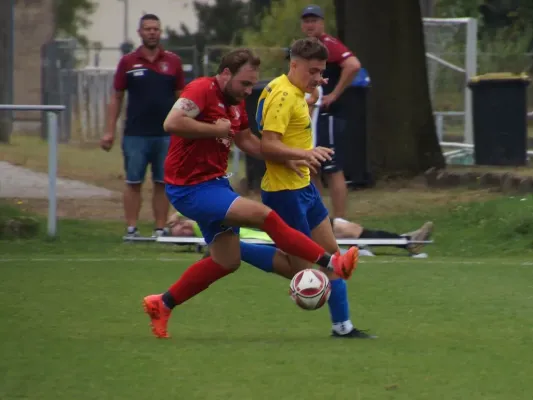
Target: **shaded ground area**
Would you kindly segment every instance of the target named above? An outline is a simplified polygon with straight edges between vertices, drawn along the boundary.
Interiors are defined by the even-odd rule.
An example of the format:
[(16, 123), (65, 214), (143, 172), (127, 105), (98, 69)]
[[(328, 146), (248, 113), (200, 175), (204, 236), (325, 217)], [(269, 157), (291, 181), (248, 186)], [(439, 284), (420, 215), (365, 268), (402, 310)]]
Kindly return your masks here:
[[(0, 197), (4, 198), (43, 199), (48, 197), (48, 177), (47, 173), (37, 172), (5, 162), (0, 161)], [(103, 197), (108, 198), (117, 195), (113, 191), (79, 181), (59, 178), (56, 184), (58, 198), (86, 198)]]
[[(94, 146), (82, 146), (61, 144), (59, 148), (58, 175), (61, 179), (58, 183), (58, 216), (63, 217), (71, 217), (89, 219), (123, 220), (121, 193), (124, 183), (122, 159), (119, 140), (111, 152), (105, 152)], [(366, 216), (373, 216), (409, 213), (432, 208), (438, 205), (483, 200), (501, 195), (485, 189), (473, 190), (464, 187), (440, 189), (428, 187), (423, 181), (387, 183), (374, 188), (350, 193), (348, 218), (359, 221)], [(15, 197), (13, 202), (23, 202), (23, 209), (43, 214), (47, 213), (47, 143), (36, 137), (20, 136), (14, 135), (10, 145), (0, 145), (0, 158), (4, 169), (7, 162), (13, 165), (6, 170), (0, 170), (0, 181), (2, 185), (0, 197)], [(143, 204), (141, 212), (141, 221), (151, 221), (151, 200), (152, 184), (148, 181), (143, 190)], [(523, 176), (533, 176), (533, 169), (529, 168), (504, 169)], [(244, 175), (244, 164), (240, 172), (235, 178), (240, 180)], [(471, 169), (457, 167), (462, 171)], [(330, 200), (325, 196), (326, 204)], [(75, 183), (69, 180), (79, 181)]]

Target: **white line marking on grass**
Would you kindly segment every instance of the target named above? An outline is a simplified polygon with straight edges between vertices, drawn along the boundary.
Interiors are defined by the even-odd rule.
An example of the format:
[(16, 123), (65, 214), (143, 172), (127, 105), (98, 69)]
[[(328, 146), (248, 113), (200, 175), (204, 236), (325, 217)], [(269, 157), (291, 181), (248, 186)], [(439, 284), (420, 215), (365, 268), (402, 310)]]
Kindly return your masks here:
[(186, 258), (117, 258), (119, 257), (111, 258), (103, 258), (81, 257), (63, 257), (57, 256), (59, 257), (28, 258), (20, 258), (0, 259), (0, 263), (17, 262), (167, 262), (184, 261)]
[[(129, 257), (77, 257), (65, 256), (43, 257), (26, 257), (0, 258), (0, 263), (28, 262), (28, 263), (51, 262), (75, 262), (80, 263), (103, 262), (178, 262), (187, 261), (195, 255), (191, 254), (190, 256), (145, 258)], [(360, 259), (360, 264), (408, 264), (415, 265), (420, 263), (425, 265), (430, 264), (441, 265), (445, 264), (450, 265), (486, 265), (493, 264), (513, 266), (533, 266), (533, 262), (524, 262), (520, 261), (491, 259), (483, 260), (474, 260), (438, 259), (426, 259), (418, 260), (406, 257), (402, 258), (394, 258), (365, 260)]]

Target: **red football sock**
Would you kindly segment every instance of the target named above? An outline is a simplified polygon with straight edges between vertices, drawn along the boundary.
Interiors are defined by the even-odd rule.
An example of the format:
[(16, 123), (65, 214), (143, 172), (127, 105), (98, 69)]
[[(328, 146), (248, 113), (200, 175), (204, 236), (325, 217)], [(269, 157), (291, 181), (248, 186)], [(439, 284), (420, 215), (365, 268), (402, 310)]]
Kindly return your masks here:
[[(233, 270), (226, 269), (213, 261), (210, 256), (197, 262), (189, 267), (183, 274), (178, 281), (171, 286), (164, 296), (165, 304), (171, 308), (181, 304), (208, 288), (211, 284), (229, 274), (233, 272)], [(172, 303), (167, 305), (167, 302)]]
[(317, 263), (326, 253), (324, 249), (305, 235), (286, 224), (276, 212), (271, 211), (266, 218), (263, 224), (262, 228), (271, 238), (279, 249), (291, 255), (296, 256), (312, 263)]

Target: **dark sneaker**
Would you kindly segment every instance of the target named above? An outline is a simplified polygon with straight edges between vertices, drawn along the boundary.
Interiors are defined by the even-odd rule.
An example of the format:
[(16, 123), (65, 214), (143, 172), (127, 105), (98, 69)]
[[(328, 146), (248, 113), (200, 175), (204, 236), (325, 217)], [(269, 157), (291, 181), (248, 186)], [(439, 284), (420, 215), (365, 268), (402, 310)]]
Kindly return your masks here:
[(138, 229), (136, 228), (132, 229), (128, 229), (126, 235), (126, 237), (131, 238), (140, 237), (140, 233)]
[(359, 339), (375, 339), (378, 337), (377, 336), (366, 333), (366, 331), (358, 330), (357, 328), (353, 328), (349, 333), (345, 334), (342, 335), (337, 333), (336, 331), (332, 331), (332, 335), (330, 335), (334, 338)]
[(167, 228), (163, 228), (165, 229), (155, 229), (152, 234), (153, 239), (154, 238), (166, 236), (169, 236), (169, 232)]

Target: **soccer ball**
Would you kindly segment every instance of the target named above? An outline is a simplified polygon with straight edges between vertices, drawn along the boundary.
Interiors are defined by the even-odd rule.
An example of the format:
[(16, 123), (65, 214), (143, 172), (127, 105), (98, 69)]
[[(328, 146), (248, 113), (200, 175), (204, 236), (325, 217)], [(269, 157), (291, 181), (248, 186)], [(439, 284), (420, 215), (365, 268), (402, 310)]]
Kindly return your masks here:
[(298, 272), (291, 281), (289, 293), (294, 302), (301, 308), (305, 310), (315, 310), (320, 308), (328, 301), (331, 291), (331, 285), (327, 276), (319, 270), (313, 269), (306, 269)]

